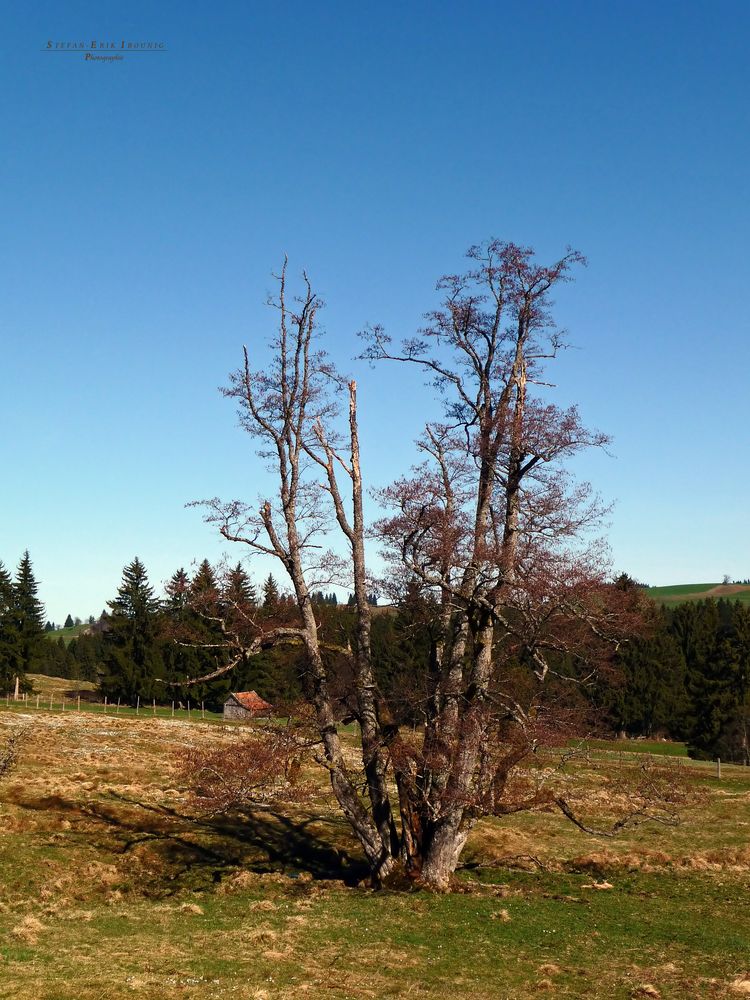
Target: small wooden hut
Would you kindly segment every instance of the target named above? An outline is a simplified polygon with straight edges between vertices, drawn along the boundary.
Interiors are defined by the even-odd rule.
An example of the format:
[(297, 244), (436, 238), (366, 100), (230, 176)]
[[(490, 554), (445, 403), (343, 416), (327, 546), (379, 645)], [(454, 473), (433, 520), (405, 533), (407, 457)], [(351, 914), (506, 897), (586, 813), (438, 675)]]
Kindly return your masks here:
[(223, 705), (223, 719), (228, 720), (246, 720), (259, 717), (266, 717), (272, 714), (274, 707), (260, 697), (254, 690), (249, 692), (232, 692)]

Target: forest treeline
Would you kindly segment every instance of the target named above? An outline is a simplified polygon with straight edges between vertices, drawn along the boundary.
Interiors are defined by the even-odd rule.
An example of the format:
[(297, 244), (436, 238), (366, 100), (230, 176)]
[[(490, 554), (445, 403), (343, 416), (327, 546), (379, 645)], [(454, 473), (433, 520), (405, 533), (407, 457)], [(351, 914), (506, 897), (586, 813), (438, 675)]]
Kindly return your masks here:
[(655, 608), (650, 630), (646, 637), (622, 645), (613, 667), (598, 683), (595, 697), (606, 711), (611, 728), (631, 736), (665, 736), (687, 742), (691, 756), (750, 764), (748, 748), (748, 674), (750, 666), (750, 606), (739, 601), (709, 599), (685, 602), (673, 608)]
[[(293, 704), (305, 695), (308, 678), (300, 644), (276, 645), (238, 663), (231, 672), (198, 684), (184, 682), (220, 670), (227, 662), (222, 633), (231, 607), (253, 616), (260, 625), (295, 621), (295, 607), (270, 575), (258, 589), (240, 564), (219, 574), (205, 559), (192, 574), (179, 568), (166, 583), (164, 596), (157, 596), (142, 562), (137, 558), (124, 568), (121, 584), (106, 611), (68, 642), (50, 636), (29, 553), (25, 552), (13, 577), (0, 562), (0, 690), (10, 691), (19, 676), (21, 689), (31, 690), (25, 674), (39, 673), (97, 684), (97, 696), (135, 704), (137, 700), (162, 702), (191, 700), (219, 710), (230, 691), (253, 689), (276, 706)], [(750, 641), (750, 605), (722, 598), (687, 602), (673, 608), (651, 607), (644, 635), (623, 644), (610, 662), (588, 683), (552, 682), (550, 696), (579, 706), (584, 720), (596, 719), (599, 734), (684, 740), (692, 756), (750, 764), (748, 740)], [(403, 722), (419, 723), (420, 692), (427, 689), (432, 616), (418, 587), (407, 587), (399, 603), (372, 617), (372, 641), (377, 683)], [(353, 713), (346, 700), (355, 622), (351, 606), (339, 603), (335, 593), (315, 592), (314, 597), (334, 687), (339, 689), (339, 713), (342, 720)], [(581, 664), (578, 674), (583, 681), (589, 666)]]

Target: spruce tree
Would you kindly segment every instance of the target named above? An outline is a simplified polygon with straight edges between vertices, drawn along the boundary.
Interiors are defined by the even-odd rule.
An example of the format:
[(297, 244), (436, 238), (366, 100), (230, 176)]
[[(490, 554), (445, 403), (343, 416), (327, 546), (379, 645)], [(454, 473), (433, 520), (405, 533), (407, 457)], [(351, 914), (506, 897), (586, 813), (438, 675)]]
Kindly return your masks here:
[(177, 570), (166, 585), (167, 600), (160, 642), (167, 696), (179, 701), (205, 702), (207, 707), (220, 708), (229, 690), (230, 678), (206, 683), (188, 685), (180, 682), (211, 672), (225, 663), (220, 646), (223, 640), (221, 628), (216, 619), (223, 609), (216, 573), (205, 558), (190, 581), (184, 569)]
[(681, 739), (686, 735), (690, 707), (686, 685), (686, 665), (682, 650), (675, 637), (667, 631), (667, 613), (660, 609), (653, 623), (653, 634), (624, 643), (616, 656), (614, 680), (605, 673), (597, 686), (604, 708), (608, 710), (614, 728), (634, 737), (667, 734), (673, 739)]
[(0, 562), (0, 692), (5, 693), (11, 690), (14, 684), (16, 676), (23, 675), (21, 637), (15, 604), (15, 594), (12, 579), (2, 562)]
[(78, 676), (81, 680), (97, 682), (104, 657), (104, 647), (105, 641), (101, 633), (96, 634), (84, 633), (76, 639), (72, 640), (68, 647), (68, 651), (74, 658), (77, 665)]
[(72, 617), (69, 613), (65, 620), (64, 624), (64, 628), (70, 628), (74, 626), (74, 622)]
[(257, 595), (254, 586), (240, 562), (229, 572), (225, 592), (225, 598), (229, 601), (241, 606), (257, 606)]
[(207, 559), (203, 559), (190, 584), (188, 599), (189, 606), (197, 615), (203, 619), (204, 627), (208, 631), (204, 636), (204, 641), (210, 641), (208, 633), (220, 636), (220, 630), (214, 620), (220, 615), (220, 597), (218, 584), (215, 572)]
[(181, 567), (174, 573), (165, 586), (168, 607), (173, 610), (181, 610), (187, 605), (190, 588), (190, 582), (185, 569)]
[(269, 574), (263, 585), (263, 607), (270, 609), (276, 608), (279, 604), (279, 592), (277, 584), (272, 574)]
[(190, 676), (194, 676), (200, 672), (195, 651), (182, 643), (195, 639), (194, 615), (190, 609), (191, 581), (183, 566), (172, 574), (165, 586), (167, 598), (165, 605), (165, 632), (161, 646), (167, 695), (171, 699), (182, 700), (184, 693), (176, 683)]
[(688, 610), (679, 609), (681, 623), (692, 619), (692, 633), (702, 640), (693, 644), (692, 655), (688, 662), (693, 719), (688, 741), (690, 754), (699, 758), (730, 760), (745, 764), (750, 763), (750, 748), (747, 742), (750, 723), (750, 609), (736, 602), (706, 600), (695, 604)]
[(38, 583), (35, 578), (28, 549), (26, 550), (19, 563), (13, 588), (15, 612), (20, 633), (22, 669), (26, 672), (32, 670), (39, 656), (40, 650), (40, 643), (44, 634), (45, 617), (44, 606), (37, 596), (38, 590)]
[(111, 610), (108, 620), (105, 648), (105, 673), (101, 685), (103, 692), (110, 697), (121, 697), (135, 705), (139, 695), (142, 700), (153, 697), (157, 691), (156, 678), (162, 673), (161, 660), (156, 640), (157, 617), (160, 610), (160, 603), (155, 597), (144, 566), (137, 557), (123, 569), (123, 578), (116, 597), (108, 603)]
[(200, 564), (196, 573), (192, 580), (190, 589), (193, 594), (200, 594), (205, 595), (216, 594), (217, 586), (216, 575), (208, 560), (204, 559)]

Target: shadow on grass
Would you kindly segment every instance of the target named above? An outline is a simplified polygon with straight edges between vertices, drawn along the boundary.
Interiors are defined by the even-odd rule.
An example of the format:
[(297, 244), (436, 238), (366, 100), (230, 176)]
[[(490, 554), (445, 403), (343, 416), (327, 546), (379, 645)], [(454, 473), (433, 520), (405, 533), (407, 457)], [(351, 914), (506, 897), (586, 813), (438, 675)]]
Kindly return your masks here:
[[(296, 818), (268, 809), (207, 819), (188, 815), (171, 808), (110, 792), (105, 800), (84, 802), (58, 795), (35, 797), (6, 795), (6, 800), (24, 809), (44, 812), (74, 814), (97, 825), (93, 830), (80, 831), (79, 835), (105, 852), (126, 855), (146, 845), (161, 861), (161, 875), (155, 879), (151, 870), (148, 894), (159, 896), (170, 895), (187, 886), (197, 889), (217, 884), (239, 868), (258, 874), (275, 873), (294, 877), (306, 872), (314, 879), (340, 880), (352, 886), (366, 877), (367, 869), (363, 862), (332, 842), (337, 834), (345, 833), (345, 828), (322, 814)], [(332, 828), (331, 842), (313, 828), (324, 824)]]

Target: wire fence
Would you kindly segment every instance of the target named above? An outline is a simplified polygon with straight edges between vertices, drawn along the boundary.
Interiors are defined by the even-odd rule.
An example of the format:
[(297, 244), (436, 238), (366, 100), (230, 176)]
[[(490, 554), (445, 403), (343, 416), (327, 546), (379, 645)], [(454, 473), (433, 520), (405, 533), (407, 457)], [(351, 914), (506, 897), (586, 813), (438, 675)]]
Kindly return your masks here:
[[(0, 710), (63, 713), (96, 713), (115, 717), (175, 719), (191, 722), (227, 723), (236, 724), (238, 720), (225, 718), (223, 714), (206, 709), (205, 703), (173, 701), (166, 705), (153, 699), (150, 703), (137, 699), (135, 706), (118, 701), (94, 701), (80, 694), (65, 694), (58, 692), (32, 694), (9, 692), (0, 700)], [(700, 760), (691, 758), (684, 754), (676, 754), (672, 748), (662, 753), (652, 750), (646, 751), (635, 747), (621, 748), (613, 741), (611, 749), (600, 746), (603, 741), (598, 740), (585, 751), (592, 758), (625, 767), (637, 765), (644, 757), (679, 767), (698, 768), (713, 775), (720, 781), (723, 769), (726, 776), (742, 776), (750, 779), (750, 768), (741, 764), (728, 764), (719, 760)], [(354, 731), (356, 726), (342, 726), (341, 731)]]
[(750, 781), (750, 768), (742, 763), (729, 763), (718, 758), (710, 759), (690, 758), (687, 753), (677, 754), (672, 749), (661, 753), (655, 750), (645, 750), (634, 747), (618, 748), (617, 741), (612, 740), (612, 746), (608, 748), (601, 746), (602, 740), (596, 740), (597, 745), (581, 751), (580, 756), (584, 756), (593, 761), (604, 762), (622, 767), (636, 767), (644, 761), (672, 767), (698, 770), (721, 781), (723, 776), (734, 778), (739, 777)]
[(143, 702), (138, 698), (135, 706), (123, 703), (120, 698), (113, 702), (106, 698), (102, 701), (92, 701), (84, 695), (58, 692), (23, 694), (7, 693), (0, 702), (0, 707), (12, 711), (97, 713), (110, 716), (133, 717), (170, 718), (191, 721), (221, 722), (225, 721), (222, 713), (218, 713), (206, 708), (204, 702), (185, 702), (173, 701), (167, 705), (155, 701)]

